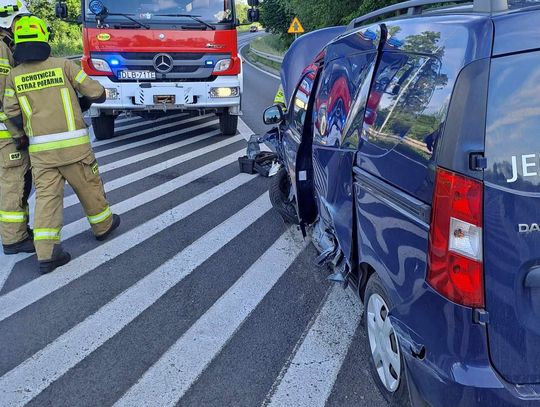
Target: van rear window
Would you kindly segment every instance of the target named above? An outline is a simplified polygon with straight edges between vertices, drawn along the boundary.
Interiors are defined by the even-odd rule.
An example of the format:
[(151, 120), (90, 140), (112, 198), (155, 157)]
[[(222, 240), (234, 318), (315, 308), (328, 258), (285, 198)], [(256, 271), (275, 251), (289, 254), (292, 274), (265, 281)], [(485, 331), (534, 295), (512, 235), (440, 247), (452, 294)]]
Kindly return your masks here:
[(486, 156), (488, 160), (488, 169), (485, 175), (485, 180), (500, 187), (527, 192), (539, 192), (538, 187), (540, 183), (540, 52), (534, 52), (493, 59), (490, 77), (490, 85), (486, 134)]

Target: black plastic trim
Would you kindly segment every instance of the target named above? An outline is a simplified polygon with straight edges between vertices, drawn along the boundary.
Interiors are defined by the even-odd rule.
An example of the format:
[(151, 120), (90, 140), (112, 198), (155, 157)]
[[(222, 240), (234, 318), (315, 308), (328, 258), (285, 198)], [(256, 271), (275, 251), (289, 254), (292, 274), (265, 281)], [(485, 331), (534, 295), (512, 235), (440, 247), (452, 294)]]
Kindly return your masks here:
[(429, 228), (431, 220), (431, 206), (388, 184), (376, 177), (356, 166), (354, 169), (356, 184), (361, 188), (365, 190), (378, 199), (390, 205), (401, 212), (405, 214)]

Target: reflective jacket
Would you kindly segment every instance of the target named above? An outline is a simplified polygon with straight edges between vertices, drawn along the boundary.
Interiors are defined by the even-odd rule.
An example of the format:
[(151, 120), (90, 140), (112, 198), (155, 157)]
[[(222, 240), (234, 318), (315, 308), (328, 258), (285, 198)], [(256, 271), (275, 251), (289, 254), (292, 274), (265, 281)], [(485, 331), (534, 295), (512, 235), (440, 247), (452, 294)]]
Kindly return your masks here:
[(9, 119), (15, 123), (22, 121), (25, 133), (30, 139), (29, 150), (33, 167), (49, 168), (67, 165), (84, 159), (91, 153), (90, 136), (79, 103), (77, 92), (92, 100), (100, 99), (105, 91), (100, 83), (90, 78), (72, 61), (56, 58), (49, 58), (44, 61), (23, 63), (12, 69), (7, 78), (4, 100), (4, 110)]
[[(3, 95), (5, 91), (7, 77), (11, 71), (12, 67), (15, 66), (12, 51), (4, 40), (7, 35), (5, 32), (0, 32), (0, 95)], [(12, 143), (11, 134), (8, 130), (8, 125), (11, 132), (16, 132), (16, 128), (9, 126), (9, 122), (0, 105), (0, 149), (4, 147), (8, 144)]]

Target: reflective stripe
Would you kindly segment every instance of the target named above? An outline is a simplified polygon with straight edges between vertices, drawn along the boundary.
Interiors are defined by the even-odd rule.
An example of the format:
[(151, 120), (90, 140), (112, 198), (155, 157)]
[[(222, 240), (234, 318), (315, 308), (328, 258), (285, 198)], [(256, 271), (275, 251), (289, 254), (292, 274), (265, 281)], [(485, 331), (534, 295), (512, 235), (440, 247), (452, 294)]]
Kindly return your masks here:
[(29, 152), (32, 153), (48, 151), (66, 148), (79, 146), (81, 145), (90, 144), (90, 136), (84, 136), (82, 137), (66, 140), (40, 144), (34, 144), (29, 147)]
[(0, 65), (5, 65), (10, 66), (10, 62), (9, 60), (4, 58), (0, 58)]
[(1, 122), (0, 123), (0, 131), (6, 131), (8, 130), (5, 124)]
[(33, 137), (33, 133), (32, 126), (31, 122), (33, 113), (32, 109), (26, 96), (23, 96), (19, 98), (19, 102), (27, 120), (26, 125), (26, 135), (29, 137)]
[(73, 109), (71, 102), (71, 99), (68, 88), (62, 88), (61, 91), (63, 105), (66, 118), (67, 125), (70, 132), (76, 130), (75, 120), (74, 116)]
[(7, 223), (26, 223), (27, 219), (27, 216), (26, 212), (12, 212), (0, 211), (0, 222)]
[(14, 97), (15, 95), (15, 91), (12, 89), (6, 88), (5, 91), (5, 96), (8, 97)]
[(60, 234), (61, 230), (59, 229), (34, 229), (34, 240), (37, 241), (59, 241), (60, 239)]
[(77, 75), (75, 78), (75, 79), (77, 82), (82, 84), (84, 81), (88, 76), (82, 69)]
[(85, 136), (88, 136), (88, 132), (87, 129), (82, 129), (74, 131), (53, 134), (45, 135), (34, 136), (30, 141), (30, 145), (36, 145), (54, 142), (75, 139)]
[(6, 130), (0, 130), (0, 139), (10, 139), (12, 138), (10, 132)]
[(106, 220), (112, 216), (112, 212), (109, 206), (104, 212), (94, 216), (88, 216), (89, 223), (92, 225), (95, 225), (100, 223)]
[(7, 121), (8, 120), (8, 116), (3, 112), (0, 112), (0, 121), (3, 122)]

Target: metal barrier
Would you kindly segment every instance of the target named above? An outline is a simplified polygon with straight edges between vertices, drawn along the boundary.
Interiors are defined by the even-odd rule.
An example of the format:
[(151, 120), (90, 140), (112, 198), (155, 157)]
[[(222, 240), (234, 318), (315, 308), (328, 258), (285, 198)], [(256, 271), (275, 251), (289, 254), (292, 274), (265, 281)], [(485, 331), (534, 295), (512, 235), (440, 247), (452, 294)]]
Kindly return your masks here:
[(278, 56), (273, 54), (266, 53), (261, 51), (259, 51), (250, 46), (250, 51), (255, 55), (261, 58), (274, 62), (282, 64), (284, 58), (282, 56)]

